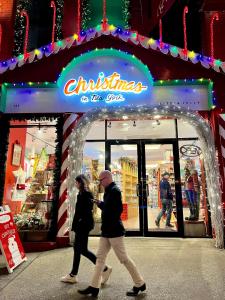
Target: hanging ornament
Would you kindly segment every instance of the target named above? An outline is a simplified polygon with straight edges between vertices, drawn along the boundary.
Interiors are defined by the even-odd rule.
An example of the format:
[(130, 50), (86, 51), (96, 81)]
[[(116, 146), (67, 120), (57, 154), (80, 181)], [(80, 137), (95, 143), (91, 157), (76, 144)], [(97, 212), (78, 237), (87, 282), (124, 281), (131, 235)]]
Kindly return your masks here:
[(53, 7), (53, 18), (52, 33), (52, 41), (51, 39), (52, 48), (54, 48), (55, 33), (56, 19), (56, 6), (54, 0), (53, 2), (52, 0), (50, 5), (52, 9)]
[(29, 55), (27, 53), (28, 38), (29, 32), (29, 17), (26, 11), (24, 10), (22, 10), (20, 14), (22, 16), (20, 17), (25, 17), (26, 21), (25, 34), (24, 49), (23, 51), (24, 53), (24, 60), (26, 60), (26, 59)]
[(184, 39), (184, 49), (183, 51), (185, 56), (187, 56), (187, 39), (186, 24), (186, 15), (188, 12), (188, 8), (189, 7), (185, 6), (183, 12), (183, 23)]
[(219, 16), (218, 12), (216, 12), (212, 14), (210, 22), (210, 35), (211, 51), (211, 57), (213, 61), (214, 59), (214, 32), (213, 28), (214, 20), (218, 20), (217, 21), (219, 20)]

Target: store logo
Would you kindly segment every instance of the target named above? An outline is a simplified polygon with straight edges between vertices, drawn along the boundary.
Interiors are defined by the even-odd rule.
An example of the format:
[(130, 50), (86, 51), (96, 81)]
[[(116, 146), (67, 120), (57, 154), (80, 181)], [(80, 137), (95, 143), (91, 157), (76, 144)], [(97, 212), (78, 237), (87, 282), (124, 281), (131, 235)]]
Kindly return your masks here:
[[(114, 72), (106, 78), (103, 72), (101, 72), (96, 82), (92, 79), (88, 80), (90, 81), (85, 80), (81, 75), (78, 80), (74, 79), (69, 79), (66, 83), (63, 91), (66, 96), (70, 96), (84, 94), (89, 92), (93, 93), (100, 92), (113, 92), (128, 93), (132, 93), (139, 94), (148, 89), (148, 87), (143, 85), (142, 82), (139, 82), (123, 80), (122, 81), (120, 73)], [(109, 94), (106, 99), (110, 102), (113, 100), (117, 101), (125, 101), (122, 95)], [(89, 100), (96, 103), (95, 99), (100, 100), (102, 96), (96, 95), (91, 100), (87, 97), (80, 100), (83, 102), (88, 102)]]
[(184, 145), (180, 148), (180, 152), (183, 156), (190, 157), (195, 157), (200, 156), (202, 152), (200, 147), (199, 147), (195, 145)]

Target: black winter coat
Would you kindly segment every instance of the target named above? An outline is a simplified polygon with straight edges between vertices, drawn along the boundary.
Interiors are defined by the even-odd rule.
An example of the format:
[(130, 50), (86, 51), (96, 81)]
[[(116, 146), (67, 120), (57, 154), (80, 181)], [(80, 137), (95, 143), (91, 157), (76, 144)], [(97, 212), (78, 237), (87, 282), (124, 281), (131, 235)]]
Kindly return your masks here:
[(111, 238), (123, 236), (125, 234), (125, 230), (122, 222), (120, 217), (123, 210), (121, 195), (121, 191), (113, 181), (105, 190), (104, 197), (104, 201), (99, 203), (99, 207), (102, 211), (102, 224), (101, 228), (103, 237)]
[(92, 214), (93, 208), (93, 203), (92, 201), (93, 197), (92, 193), (88, 191), (85, 191), (81, 193), (79, 192), (77, 196), (77, 200), (75, 208), (75, 214), (73, 220), (72, 227), (72, 231), (78, 232), (88, 232), (94, 228), (94, 224), (93, 213)]

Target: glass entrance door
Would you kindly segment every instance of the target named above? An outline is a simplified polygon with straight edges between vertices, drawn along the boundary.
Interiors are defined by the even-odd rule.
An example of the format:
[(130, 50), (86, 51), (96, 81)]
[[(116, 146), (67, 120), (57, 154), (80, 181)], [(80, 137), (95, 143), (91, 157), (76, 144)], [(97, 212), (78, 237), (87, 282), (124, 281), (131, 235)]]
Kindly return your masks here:
[(114, 142), (109, 142), (108, 149), (110, 154), (109, 163), (109, 167), (113, 174), (114, 180), (119, 186), (122, 192), (123, 208), (122, 219), (127, 231), (128, 235), (136, 235), (155, 236), (170, 235), (181, 236), (183, 231), (182, 224), (182, 207), (180, 202), (181, 196), (179, 167), (178, 158), (178, 147), (175, 142), (152, 143), (151, 141), (133, 141), (127, 144), (123, 141), (118, 141)]

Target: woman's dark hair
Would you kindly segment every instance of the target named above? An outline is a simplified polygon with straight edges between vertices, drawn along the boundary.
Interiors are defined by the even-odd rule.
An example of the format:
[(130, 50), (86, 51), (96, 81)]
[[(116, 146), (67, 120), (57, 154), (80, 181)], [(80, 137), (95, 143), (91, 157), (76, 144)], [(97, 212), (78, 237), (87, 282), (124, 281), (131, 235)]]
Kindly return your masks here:
[(89, 185), (90, 183), (89, 179), (85, 176), (85, 175), (82, 174), (78, 175), (75, 179), (79, 184), (80, 182), (80, 192), (89, 191), (90, 191)]

